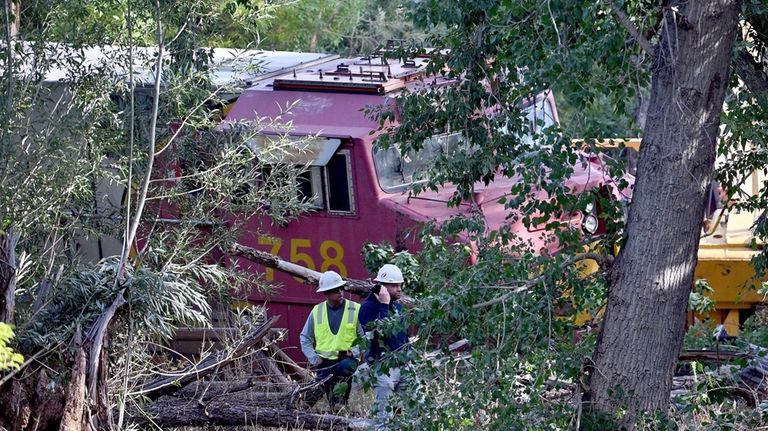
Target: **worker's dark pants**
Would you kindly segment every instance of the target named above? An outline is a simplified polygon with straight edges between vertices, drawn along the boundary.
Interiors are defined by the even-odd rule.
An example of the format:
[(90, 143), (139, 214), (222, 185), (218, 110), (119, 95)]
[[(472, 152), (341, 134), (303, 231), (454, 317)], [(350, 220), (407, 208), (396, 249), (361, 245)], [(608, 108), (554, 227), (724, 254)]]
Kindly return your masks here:
[[(330, 406), (333, 407), (340, 402), (346, 404), (349, 398), (351, 387), (351, 377), (357, 369), (358, 363), (354, 358), (343, 358), (334, 360), (324, 359), (317, 371), (317, 380), (323, 380), (331, 376), (324, 384), (324, 388), (328, 398)], [(341, 398), (334, 393), (334, 389), (337, 384), (342, 382), (346, 383), (346, 388)]]

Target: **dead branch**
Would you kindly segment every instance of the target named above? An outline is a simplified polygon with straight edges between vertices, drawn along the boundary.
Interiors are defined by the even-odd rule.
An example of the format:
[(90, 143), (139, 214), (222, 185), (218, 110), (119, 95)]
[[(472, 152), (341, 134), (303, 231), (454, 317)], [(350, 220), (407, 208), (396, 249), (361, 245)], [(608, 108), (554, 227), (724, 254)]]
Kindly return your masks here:
[[(212, 400), (235, 402), (243, 400), (270, 407), (292, 409), (301, 408), (305, 409), (310, 408), (324, 395), (323, 381), (314, 381), (304, 384), (276, 385), (252, 378), (238, 381), (222, 381), (196, 382), (167, 395), (171, 397), (189, 401), (206, 402)], [(165, 398), (157, 402), (164, 402)]]
[(728, 362), (740, 359), (747, 359), (753, 356), (748, 353), (739, 351), (721, 350), (686, 350), (680, 353), (679, 357), (679, 361), (719, 362)]
[(261, 341), (269, 333), (271, 328), (278, 320), (280, 316), (275, 316), (255, 329), (231, 350), (222, 350), (209, 355), (197, 364), (186, 369), (177, 375), (158, 379), (144, 385), (129, 395), (143, 395), (150, 399), (156, 399), (161, 396), (173, 392), (190, 383), (211, 374), (221, 366), (226, 365), (243, 355), (250, 349)]
[(294, 361), (274, 343), (266, 345), (273, 357), (276, 357), (276, 360), (281, 367), (288, 373), (299, 377), (301, 381), (308, 382), (314, 380), (312, 373), (300, 366)]
[(167, 395), (178, 398), (195, 399), (199, 401), (206, 401), (222, 395), (244, 391), (251, 389), (260, 389), (269, 384), (259, 379), (253, 378), (234, 381), (199, 381), (192, 383)]
[[(285, 273), (304, 279), (309, 284), (316, 285), (318, 284), (321, 273), (293, 263), (286, 261), (275, 255), (246, 246), (240, 244), (234, 243), (227, 252), (228, 254), (245, 258), (260, 265), (278, 270)], [(364, 280), (350, 279), (344, 279), (347, 283), (343, 288), (347, 291), (362, 297), (368, 296), (375, 283)], [(398, 301), (407, 307), (413, 306), (414, 302), (412, 298), (404, 296)]]
[(263, 351), (256, 351), (255, 354), (259, 364), (263, 369), (267, 378), (272, 381), (278, 384), (290, 384), (290, 381), (283, 373), (278, 367), (271, 357), (267, 356)]

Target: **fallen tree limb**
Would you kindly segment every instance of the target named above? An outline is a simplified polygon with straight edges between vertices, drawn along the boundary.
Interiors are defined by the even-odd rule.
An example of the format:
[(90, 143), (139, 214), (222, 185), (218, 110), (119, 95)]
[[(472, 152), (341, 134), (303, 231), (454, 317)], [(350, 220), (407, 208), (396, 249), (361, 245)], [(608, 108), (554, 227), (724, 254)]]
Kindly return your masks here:
[[(262, 405), (277, 408), (295, 409), (300, 408), (311, 408), (318, 400), (324, 396), (323, 381), (314, 381), (299, 385), (282, 386), (253, 379), (247, 379), (233, 382), (223, 381), (196, 382), (167, 395), (179, 399), (185, 399), (190, 402), (195, 401), (204, 402), (216, 399), (232, 402), (239, 400), (249, 400)], [(166, 398), (156, 401), (160, 403), (165, 402)]]
[(699, 361), (703, 362), (714, 361), (733, 361), (739, 359), (747, 359), (754, 356), (746, 352), (742, 352), (729, 350), (686, 350), (680, 353), (679, 358), (680, 361)]
[(151, 422), (161, 427), (202, 426), (210, 425), (227, 426), (248, 426), (257, 425), (269, 427), (281, 427), (293, 429), (345, 430), (362, 430), (370, 426), (369, 421), (352, 419), (337, 415), (309, 413), (305, 411), (275, 408), (269, 408), (248, 405), (243, 402), (234, 403), (227, 401), (213, 401), (204, 405), (196, 402), (174, 399), (167, 401), (155, 402), (141, 408), (148, 418), (136, 418), (136, 424), (141, 425), (147, 425)]
[(298, 376), (301, 381), (310, 382), (314, 378), (311, 372), (300, 366), (294, 361), (274, 343), (270, 343), (267, 347), (270, 352), (280, 366), (289, 374)]
[(142, 395), (150, 399), (156, 399), (161, 396), (171, 393), (192, 382), (200, 379), (216, 371), (220, 366), (228, 364), (244, 354), (255, 345), (261, 341), (269, 333), (271, 328), (277, 321), (280, 316), (274, 316), (266, 322), (255, 329), (247, 336), (232, 350), (219, 351), (209, 355), (194, 366), (189, 367), (177, 375), (158, 379), (144, 385), (137, 390), (128, 395)]
[[(234, 243), (227, 252), (231, 255), (245, 258), (260, 265), (278, 270), (285, 273), (304, 279), (309, 284), (316, 285), (318, 284), (321, 273), (293, 263), (284, 260), (277, 256), (249, 247), (240, 244)], [(343, 288), (347, 291), (362, 297), (369, 295), (372, 288), (375, 284), (369, 281), (364, 280), (350, 279), (344, 279), (347, 283)], [(414, 302), (412, 298), (403, 295), (399, 300), (404, 306), (408, 307), (412, 306)]]
[(253, 378), (235, 381), (197, 381), (168, 394), (168, 396), (179, 398), (196, 399), (199, 401), (205, 401), (223, 395), (230, 393), (234, 393), (251, 389), (259, 389), (263, 387), (272, 387), (273, 385), (264, 381)]
[(260, 365), (263, 369), (266, 378), (278, 384), (291, 384), (290, 380), (279, 368), (271, 356), (267, 356), (263, 351), (256, 351), (255, 355)]
[[(279, 257), (272, 254), (239, 244), (235, 243), (229, 249), (228, 254), (235, 256), (243, 257), (251, 261), (259, 264), (303, 279), (309, 284), (316, 285), (318, 284), (321, 273), (299, 265), (284, 260)], [(365, 280), (346, 279), (347, 283), (344, 287), (345, 290), (360, 296), (367, 296), (370, 292), (374, 284)]]

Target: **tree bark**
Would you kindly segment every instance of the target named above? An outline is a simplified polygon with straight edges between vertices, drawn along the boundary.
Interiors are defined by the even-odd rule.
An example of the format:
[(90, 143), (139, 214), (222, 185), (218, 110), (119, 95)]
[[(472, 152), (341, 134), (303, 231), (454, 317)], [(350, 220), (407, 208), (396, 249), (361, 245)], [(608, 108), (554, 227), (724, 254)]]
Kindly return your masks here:
[(639, 157), (637, 177), (626, 229), (626, 240), (610, 274), (608, 303), (584, 397), (586, 416), (581, 428), (592, 429), (599, 427), (594, 420), (605, 419), (619, 422), (612, 426), (631, 428), (643, 412), (665, 412), (668, 407), (673, 372), (682, 344), (688, 298), (693, 279), (704, 209), (705, 192), (712, 176), (718, 132), (725, 91), (729, 80), (729, 66), (737, 29), (740, 6), (739, 0), (710, 0), (691, 2), (671, 2), (665, 13), (654, 66), (648, 116)]
[[(152, 423), (162, 427), (199, 426), (211, 425), (224, 426), (244, 426), (259, 425), (269, 427), (283, 427), (293, 429), (345, 430), (356, 429), (356, 423), (345, 417), (334, 415), (309, 413), (304, 411), (256, 406), (251, 406), (244, 402), (235, 403), (214, 401), (204, 405), (186, 400), (173, 399), (168, 401), (159, 401), (141, 408), (152, 418)], [(136, 423), (140, 425), (149, 423), (148, 419), (139, 419)]]
[(74, 337), (75, 353), (74, 362), (65, 396), (65, 402), (62, 419), (59, 429), (62, 431), (77, 431), (85, 429), (83, 419), (84, 415), (86, 398), (85, 393), (86, 369), (86, 353), (82, 341), (81, 329), (78, 327)]
[(9, 323), (13, 323), (14, 319), (16, 286), (16, 275), (17, 267), (15, 250), (21, 234), (12, 227), (6, 232), (0, 232), (0, 322)]

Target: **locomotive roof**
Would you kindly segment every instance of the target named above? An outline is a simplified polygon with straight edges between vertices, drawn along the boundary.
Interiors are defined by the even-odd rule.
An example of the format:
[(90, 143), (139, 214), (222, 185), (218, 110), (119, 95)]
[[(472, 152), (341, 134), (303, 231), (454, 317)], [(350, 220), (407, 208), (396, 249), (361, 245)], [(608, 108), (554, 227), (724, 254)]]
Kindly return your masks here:
[(290, 135), (319, 135), (336, 138), (363, 138), (379, 127), (378, 122), (369, 118), (365, 111), (382, 105), (392, 106), (399, 91), (406, 89), (415, 90), (421, 88), (439, 87), (450, 82), (442, 77), (425, 77), (425, 70), (429, 58), (416, 58), (403, 61), (376, 57), (335, 59), (296, 69), (288, 73), (262, 80), (243, 92), (226, 117), (224, 128), (229, 124), (241, 122), (256, 122), (260, 119), (277, 120), (290, 126), (286, 130), (267, 127), (261, 128), (260, 133), (275, 134), (283, 133), (287, 130)]

